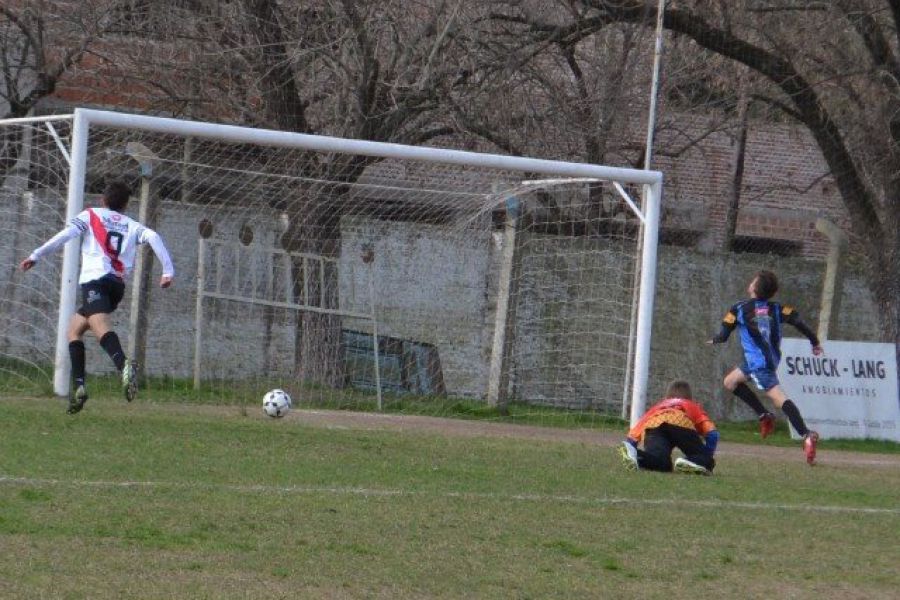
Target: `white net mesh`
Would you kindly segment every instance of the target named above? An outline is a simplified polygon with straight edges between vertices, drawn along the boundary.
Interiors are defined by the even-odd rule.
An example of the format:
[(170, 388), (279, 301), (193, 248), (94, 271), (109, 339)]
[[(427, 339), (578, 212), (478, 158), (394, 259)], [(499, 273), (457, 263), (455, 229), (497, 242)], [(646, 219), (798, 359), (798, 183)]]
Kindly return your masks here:
[[(270, 147), (92, 126), (88, 146), (85, 206), (95, 205), (106, 182), (124, 178), (135, 190), (127, 213), (162, 234), (176, 264), (176, 285), (168, 290), (158, 288), (159, 262), (142, 275), (137, 271), (112, 322), (142, 370), (143, 398), (256, 404), (268, 388), (282, 388), (306, 405), (438, 412), (484, 408), (494, 376), (494, 401), (518, 414), (543, 411), (552, 416), (621, 414), (638, 249), (636, 218), (610, 182), (557, 179), (533, 186), (531, 173)], [(11, 266), (63, 226), (68, 165), (45, 123), (2, 125), (5, 154), (19, 147), (3, 172), (2, 201), (9, 214), (2, 252)], [(4, 346), (4, 391), (42, 393), (51, 382), (61, 258), (52, 256), (27, 273), (11, 274), (6, 285), (7, 335), (16, 340)], [(87, 341), (91, 393), (115, 393), (114, 366), (98, 345)], [(62, 143), (68, 145), (69, 126), (56, 122)]]
[(18, 263), (64, 225), (68, 166), (52, 134), (67, 136), (70, 130), (69, 121), (52, 121), (52, 132), (45, 123), (0, 127), (0, 197), (4, 218), (0, 220), (1, 235), (0, 254), (6, 267), (3, 285), (3, 300), (2, 307), (4, 323), (0, 348), (0, 379), (4, 390), (29, 393), (51, 393), (59, 300), (60, 260), (50, 261), (26, 277), (16, 270)]

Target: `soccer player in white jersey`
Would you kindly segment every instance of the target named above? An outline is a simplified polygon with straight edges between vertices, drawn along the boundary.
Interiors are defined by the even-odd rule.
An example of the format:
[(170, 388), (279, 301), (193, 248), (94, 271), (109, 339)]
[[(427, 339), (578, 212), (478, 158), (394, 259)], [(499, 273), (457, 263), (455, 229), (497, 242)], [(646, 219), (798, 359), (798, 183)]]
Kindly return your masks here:
[(109, 315), (116, 309), (124, 294), (125, 279), (132, 270), (138, 244), (148, 243), (162, 264), (161, 288), (168, 288), (173, 283), (174, 269), (170, 256), (160, 236), (154, 231), (123, 214), (130, 196), (130, 187), (123, 182), (115, 181), (107, 185), (101, 200), (103, 208), (91, 208), (81, 212), (64, 228), (19, 264), (22, 271), (28, 271), (44, 256), (60, 248), (71, 239), (82, 236), (80, 282), (83, 304), (72, 317), (67, 332), (72, 370), (74, 392), (69, 400), (68, 413), (73, 414), (80, 412), (88, 398), (85, 382), (85, 347), (81, 337), (90, 329), (111, 358), (121, 375), (126, 400), (132, 401), (136, 393), (136, 373), (133, 363), (125, 356), (118, 336), (111, 328)]

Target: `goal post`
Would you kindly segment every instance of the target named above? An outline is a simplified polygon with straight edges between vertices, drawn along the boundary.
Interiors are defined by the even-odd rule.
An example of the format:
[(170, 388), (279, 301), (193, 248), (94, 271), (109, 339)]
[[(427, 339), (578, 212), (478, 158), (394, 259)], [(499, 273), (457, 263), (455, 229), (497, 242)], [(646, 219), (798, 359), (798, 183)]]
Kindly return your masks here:
[[(79, 108), (72, 115), (51, 117), (63, 132), (54, 136), (43, 119), (0, 121), (0, 130), (26, 126), (46, 130), (45, 152), (57, 154), (50, 175), (41, 171), (31, 184), (42, 196), (65, 195), (63, 224), (84, 209), (86, 192), (98, 193), (100, 180), (139, 167), (128, 148), (143, 147), (154, 157), (154, 206), (178, 271), (175, 291), (150, 294), (163, 299), (147, 310), (158, 348), (146, 350), (149, 375), (216, 381), (243, 369), (261, 381), (318, 381), (304, 390), (357, 386), (351, 367), (376, 362), (377, 389), (493, 401), (501, 392), (517, 402), (586, 410), (630, 404), (632, 420), (643, 412), (647, 397), (662, 175), (653, 171), (322, 136)], [(305, 285), (318, 297), (315, 307), (294, 300), (240, 309), (236, 298), (207, 298), (190, 283), (209, 266), (189, 225), (196, 220), (225, 239), (271, 254), (282, 249), (295, 258), (278, 275), (298, 298)], [(53, 388), (61, 396), (69, 391), (69, 361), (65, 330), (76, 304), (79, 253), (76, 241), (65, 247), (60, 268)], [(217, 319), (209, 338), (214, 356), (199, 363), (219, 367), (222, 372), (193, 374), (194, 357), (178, 354), (193, 344), (158, 326), (166, 312), (192, 334), (203, 325), (193, 319)], [(295, 370), (280, 371), (261, 362), (259, 344), (275, 339)], [(622, 397), (628, 329), (635, 331), (631, 390)], [(220, 268), (233, 278), (247, 273), (237, 255)], [(636, 286), (638, 301), (634, 326), (629, 328), (631, 300)], [(149, 172), (129, 177), (150, 189)], [(273, 285), (247, 279), (234, 282), (236, 286)], [(639, 193), (648, 199), (642, 210), (631, 198)], [(370, 351), (354, 339), (368, 335)], [(6, 202), (18, 201), (9, 186)], [(272, 312), (284, 309), (299, 312), (299, 316)], [(202, 303), (219, 302), (209, 311)], [(126, 300), (122, 306), (143, 306)]]
[(635, 337), (634, 380), (631, 399), (630, 424), (634, 426), (646, 409), (646, 405), (650, 367), (650, 345), (652, 334), (652, 324), (654, 309), (658, 243), (661, 212), (662, 185), (661, 180), (648, 186), (646, 210), (642, 220), (644, 226), (643, 234), (636, 331)]
[[(59, 296), (58, 323), (54, 373), (54, 391), (59, 396), (67, 396), (70, 390), (71, 368), (69, 358), (67, 334), (68, 324), (75, 312), (79, 264), (79, 240), (71, 240), (64, 246)], [(90, 121), (87, 113), (81, 110), (76, 110), (73, 116), (67, 194), (65, 218), (66, 224), (74, 219), (84, 209), (84, 198), (85, 178)]]

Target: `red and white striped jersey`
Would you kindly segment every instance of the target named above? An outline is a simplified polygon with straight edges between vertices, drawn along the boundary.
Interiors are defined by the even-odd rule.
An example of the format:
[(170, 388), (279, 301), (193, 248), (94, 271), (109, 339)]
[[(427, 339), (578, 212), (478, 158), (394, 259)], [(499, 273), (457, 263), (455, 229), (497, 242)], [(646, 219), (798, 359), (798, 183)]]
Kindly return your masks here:
[(162, 275), (170, 277), (174, 276), (174, 267), (166, 247), (157, 233), (125, 215), (106, 208), (92, 208), (81, 212), (71, 221), (68, 226), (31, 254), (30, 259), (37, 261), (43, 256), (56, 250), (70, 240), (78, 236), (82, 236), (81, 253), (81, 268), (79, 283), (85, 283), (112, 274), (124, 279), (129, 275), (133, 268), (138, 245), (148, 242), (162, 265)]

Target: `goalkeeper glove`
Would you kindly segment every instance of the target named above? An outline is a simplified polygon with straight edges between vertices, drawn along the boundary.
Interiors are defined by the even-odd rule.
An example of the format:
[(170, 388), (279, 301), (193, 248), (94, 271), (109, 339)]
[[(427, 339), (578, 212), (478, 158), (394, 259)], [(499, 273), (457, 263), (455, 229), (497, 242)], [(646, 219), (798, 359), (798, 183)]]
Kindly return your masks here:
[(719, 432), (716, 430), (712, 430), (706, 434), (705, 441), (705, 448), (708, 454), (713, 455), (715, 452), (719, 439)]

